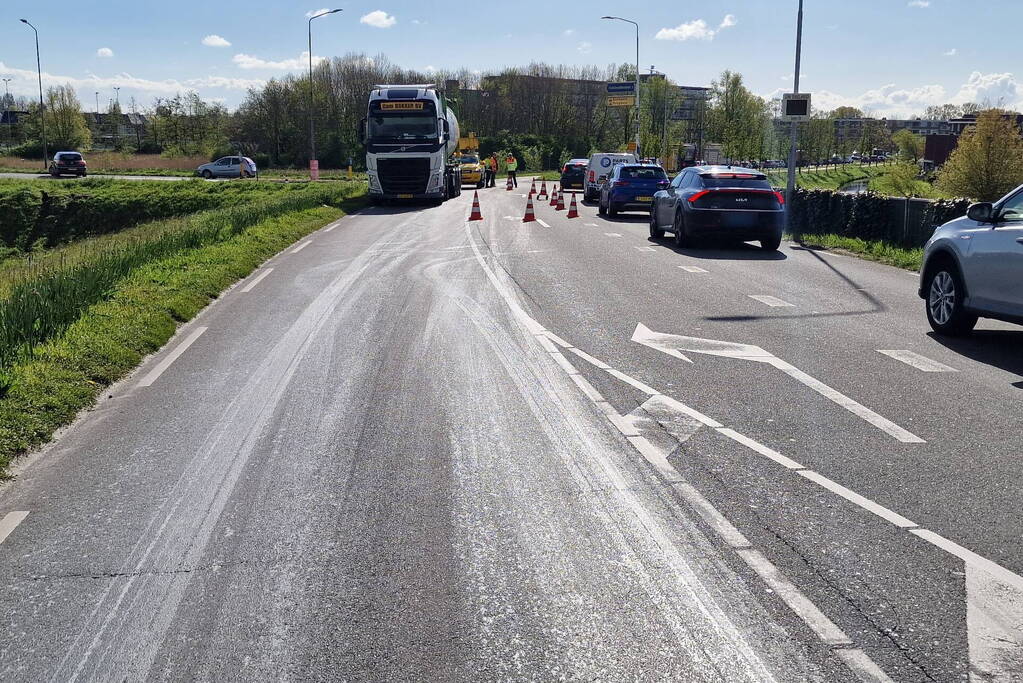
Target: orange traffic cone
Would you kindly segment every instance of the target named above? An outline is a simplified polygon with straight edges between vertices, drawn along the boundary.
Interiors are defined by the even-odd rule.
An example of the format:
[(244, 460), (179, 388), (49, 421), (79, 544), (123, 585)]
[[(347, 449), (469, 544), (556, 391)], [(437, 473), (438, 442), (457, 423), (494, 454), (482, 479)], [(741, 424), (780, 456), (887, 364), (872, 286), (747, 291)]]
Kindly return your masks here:
[(576, 193), (572, 191), (571, 196), (571, 204), (565, 218), (575, 218), (579, 217), (578, 209), (576, 201)]
[(537, 199), (548, 199), (549, 197), (546, 186), (546, 182), (543, 178), (539, 194), (537, 195)]
[(507, 183), (506, 190), (509, 191), (513, 190), (513, 184), (511, 176), (509, 174), (507, 181)]
[(468, 221), (474, 221), (483, 220), (479, 203), (478, 192), (474, 191), (474, 195), (472, 209)]
[(557, 206), (558, 198), (558, 189), (556, 184), (555, 184), (552, 191), (551, 195), (550, 206), (555, 207)]
[(556, 210), (559, 211), (565, 210), (564, 196), (564, 192), (558, 192), (558, 199), (557, 203)]
[(524, 217), (522, 222), (526, 223), (529, 222), (533, 222), (536, 220), (534, 212), (534, 207), (533, 202), (532, 195), (529, 195), (527, 199), (527, 203)]

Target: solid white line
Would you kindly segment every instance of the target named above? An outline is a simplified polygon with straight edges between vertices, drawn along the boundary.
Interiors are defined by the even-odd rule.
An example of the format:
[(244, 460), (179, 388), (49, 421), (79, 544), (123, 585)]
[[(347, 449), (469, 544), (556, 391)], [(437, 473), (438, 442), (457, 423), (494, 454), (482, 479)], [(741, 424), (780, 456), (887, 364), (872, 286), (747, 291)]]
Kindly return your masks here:
[(732, 548), (750, 548), (753, 546), (744, 535), (721, 514), (707, 499), (688, 483), (682, 482), (673, 483), (673, 488), (682, 495), (712, 529)]
[(851, 639), (790, 582), (781, 573), (762, 553), (753, 549), (737, 549), (737, 553), (775, 592), (824, 642), (833, 646), (852, 645)]
[(576, 373), (577, 374), (569, 374), (569, 376), (573, 381), (591, 401), (595, 402), (604, 400), (599, 392), (580, 374)]
[(954, 368), (933, 360), (909, 350), (878, 350), (878, 352), (924, 372), (941, 373), (958, 372)]
[(564, 348), (569, 349), (573, 348), (571, 344), (566, 341), (548, 330), (544, 330), (544, 335), (548, 337), (552, 341)]
[(265, 278), (273, 272), (274, 268), (266, 268), (262, 273), (240, 290), (241, 293), (245, 293), (249, 292), (256, 286)]
[(711, 428), (716, 429), (722, 427), (721, 423), (686, 405), (669, 396), (659, 394), (643, 404), (654, 402), (658, 405), (662, 406), (688, 416)]
[(558, 349), (549, 338), (542, 334), (534, 335), (538, 342), (543, 346), (544, 350), (550, 353), (558, 353)]
[(622, 237), (622, 235), (618, 233), (603, 233), (607, 236), (612, 237)]
[(804, 466), (773, 450), (731, 429), (722, 427), (715, 430), (719, 433), (776, 462), (786, 468), (793, 470), (800, 470), (805, 469)]
[(550, 354), (568, 375), (578, 374), (578, 370), (568, 362), (568, 361), (561, 353), (556, 351)]
[(140, 387), (148, 387), (152, 385), (176, 359), (180, 356), (209, 328), (206, 327), (198, 327), (190, 334), (137, 384)]
[(676, 468), (670, 464), (665, 455), (644, 437), (640, 436), (629, 436), (627, 439), (661, 475), (665, 480), (674, 484), (682, 483), (683, 479)]
[(885, 507), (878, 504), (814, 471), (805, 469), (796, 472), (801, 476), (838, 495), (843, 498), (901, 528), (912, 530), (919, 526), (915, 523)]
[(297, 254), (306, 247), (308, 246), (313, 242), (310, 240), (301, 244), (294, 249), (289, 253), (293, 254)]
[(536, 221), (538, 223), (545, 228), (550, 228), (551, 226), (541, 219), (537, 218)]
[(608, 370), (609, 366), (594, 357), (575, 347), (571, 347), (567, 349), (584, 360), (598, 368), (604, 370)]
[(775, 297), (767, 295), (747, 295), (751, 298), (772, 307), (794, 307), (794, 305)]
[(627, 383), (642, 392), (652, 396), (660, 394), (660, 392), (646, 384), (612, 368), (608, 368), (607, 372)]
[(961, 559), (972, 566), (983, 571), (1002, 582), (1010, 585), (1016, 589), (1023, 591), (1023, 577), (951, 541), (936, 533), (926, 529), (911, 529), (910, 532), (949, 553)]
[(0, 544), (2, 544), (6, 539), (25, 518), (29, 515), (29, 511), (11, 511), (0, 520)]
[(690, 273), (707, 273), (708, 271), (702, 268), (694, 266), (678, 266), (678, 268)]

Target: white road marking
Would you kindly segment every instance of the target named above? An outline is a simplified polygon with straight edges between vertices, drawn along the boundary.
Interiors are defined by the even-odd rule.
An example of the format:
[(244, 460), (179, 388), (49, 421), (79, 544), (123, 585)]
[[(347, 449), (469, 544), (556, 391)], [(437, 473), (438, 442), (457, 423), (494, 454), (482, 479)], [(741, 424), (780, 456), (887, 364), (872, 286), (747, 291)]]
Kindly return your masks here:
[(329, 233), (340, 225), (340, 221), (336, 221), (328, 226), (324, 229), (321, 231), (324, 233)]
[(647, 246), (635, 246), (634, 248), (638, 251), (652, 252), (656, 250), (655, 249), (651, 247)]
[(898, 440), (904, 443), (925, 443), (924, 440), (852, 399), (756, 345), (706, 339), (654, 332), (639, 322), (631, 340), (688, 362), (693, 362), (681, 351), (764, 363), (774, 367)]
[(803, 469), (796, 473), (843, 498), (880, 517), (897, 527), (909, 530), (918, 528), (917, 524), (885, 507), (878, 504), (812, 470)]
[(206, 327), (197, 327), (172, 351), (146, 375), (138, 384), (139, 387), (149, 387), (169, 368), (171, 364), (187, 350), (208, 328)]
[(7, 538), (17, 527), (29, 515), (29, 511), (12, 511), (5, 515), (0, 521), (0, 544), (2, 544)]
[(541, 219), (537, 218), (536, 221), (538, 223), (545, 228), (550, 228), (551, 226)]
[(707, 273), (708, 271), (702, 268), (694, 266), (683, 266), (685, 265), (677, 267), (689, 273)]
[(296, 254), (312, 243), (312, 239), (308, 241), (304, 242), (299, 245), (290, 252), (292, 254)]
[(878, 350), (878, 352), (924, 372), (939, 373), (944, 373), (957, 372), (956, 369), (941, 363), (933, 360), (909, 350)]
[(861, 681), (869, 681), (877, 683), (894, 683), (892, 679), (862, 650), (858, 648), (837, 648), (833, 651)]
[(953, 555), (960, 558), (967, 564), (987, 573), (994, 578), (1023, 592), (1023, 577), (955, 543), (932, 531), (925, 529), (909, 529), (911, 533), (927, 541)]
[(588, 227), (598, 227), (598, 225), (593, 223), (585, 223), (584, 225)]
[(245, 293), (249, 292), (258, 285), (261, 281), (272, 273), (274, 269), (272, 268), (267, 268), (259, 275), (240, 290), (241, 293)]
[(716, 431), (721, 434), (774, 461), (788, 469), (795, 470), (804, 470), (804, 466), (764, 445), (729, 428), (719, 427)]
[(971, 680), (984, 681), (1011, 681), (1023, 668), (1023, 592), (992, 577), (985, 572), (967, 563), (965, 569), (965, 579), (967, 599), (967, 629)]
[(749, 297), (766, 305), (772, 307), (794, 307), (794, 305), (775, 297), (768, 295), (749, 295)]
[(617, 237), (622, 237), (622, 235), (618, 233), (604, 233), (605, 235), (610, 237), (614, 237), (619, 238)]

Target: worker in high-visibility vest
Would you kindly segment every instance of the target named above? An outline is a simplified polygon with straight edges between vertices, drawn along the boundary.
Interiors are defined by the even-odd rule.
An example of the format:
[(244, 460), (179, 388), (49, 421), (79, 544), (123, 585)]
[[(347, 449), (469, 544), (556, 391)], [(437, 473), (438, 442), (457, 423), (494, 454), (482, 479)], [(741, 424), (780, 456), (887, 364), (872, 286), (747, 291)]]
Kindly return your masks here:
[(518, 162), (513, 154), (509, 153), (505, 161), (508, 178), (513, 182), (513, 186), (517, 188), (517, 178)]
[(499, 163), (495, 152), (486, 161), (488, 178), (487, 187), (496, 187), (496, 176), (499, 167)]

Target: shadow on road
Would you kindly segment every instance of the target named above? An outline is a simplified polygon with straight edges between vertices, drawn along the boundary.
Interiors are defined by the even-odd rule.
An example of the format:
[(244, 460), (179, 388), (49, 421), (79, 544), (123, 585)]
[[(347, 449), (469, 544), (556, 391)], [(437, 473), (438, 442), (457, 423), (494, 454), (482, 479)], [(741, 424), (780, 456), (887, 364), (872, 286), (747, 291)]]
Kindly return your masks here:
[[(964, 337), (945, 337), (932, 332), (927, 333), (933, 340), (952, 351), (970, 359), (1011, 373), (1023, 376), (1023, 331), (1007, 330), (975, 330), (972, 335)], [(1011, 384), (1017, 388), (1023, 389), (1023, 381)]]
[(693, 247), (676, 247), (670, 237), (662, 238), (649, 237), (648, 241), (670, 249), (676, 253), (698, 259), (717, 260), (752, 261), (784, 261), (789, 257), (781, 251), (766, 251), (746, 243), (739, 243), (720, 240), (705, 239)]

